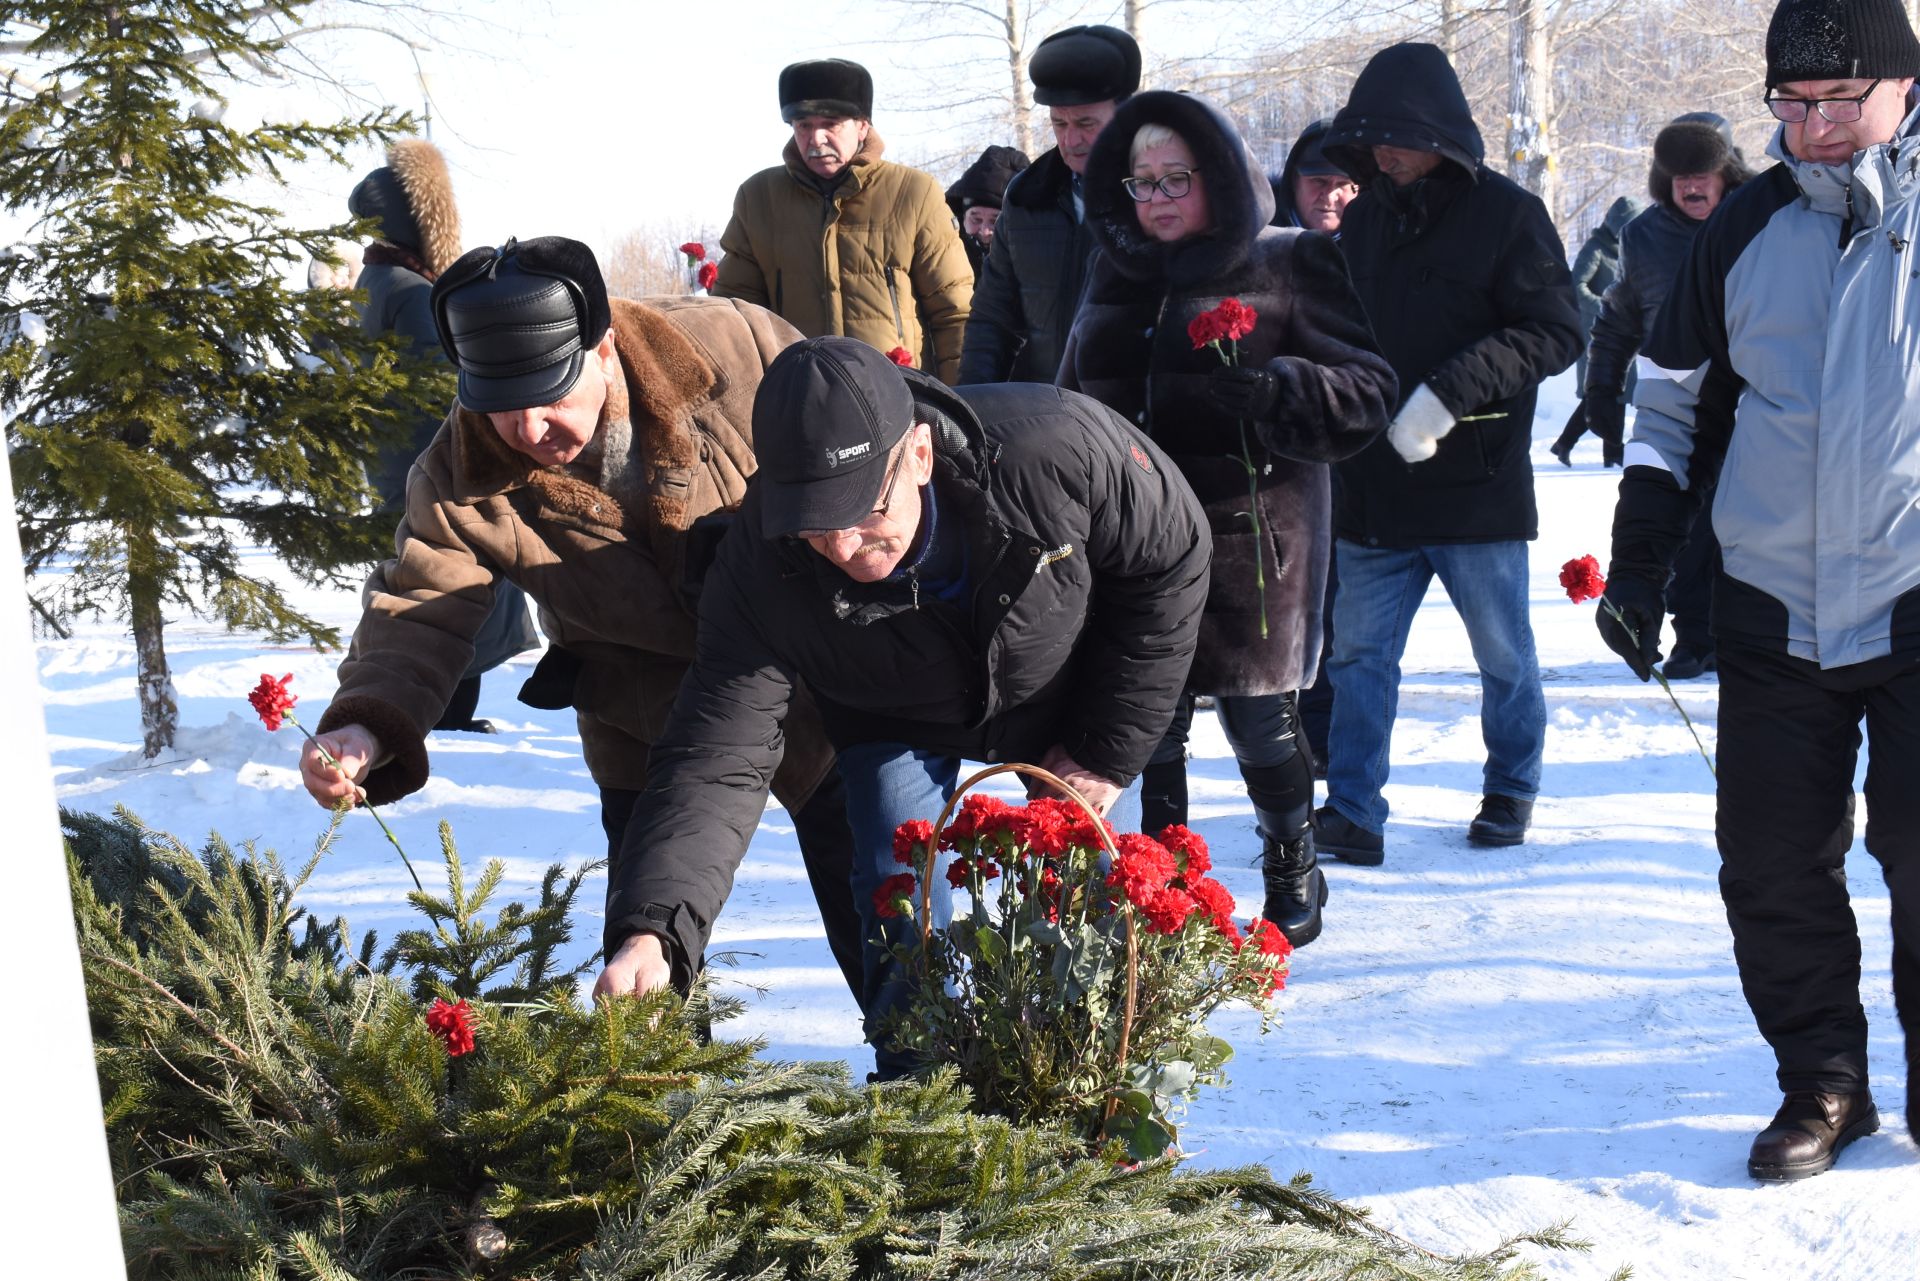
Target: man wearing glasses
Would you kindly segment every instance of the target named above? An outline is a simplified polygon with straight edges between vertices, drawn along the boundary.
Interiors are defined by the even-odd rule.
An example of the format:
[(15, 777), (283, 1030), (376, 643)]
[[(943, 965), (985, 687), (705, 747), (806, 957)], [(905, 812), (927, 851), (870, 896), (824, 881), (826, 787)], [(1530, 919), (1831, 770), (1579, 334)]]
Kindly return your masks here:
[[(1045, 385), (996, 383), (954, 391), (847, 338), (819, 338), (794, 345), (770, 365), (754, 406), (760, 468), (702, 594), (697, 654), (662, 739), (608, 891), (605, 968), (594, 992), (618, 994), (689, 983), (756, 824), (780, 745), (780, 720), (799, 680), (817, 701), (837, 752), (856, 844), (853, 885), (866, 943), (862, 1008), (882, 1079), (910, 1071), (914, 1060), (887, 1044), (886, 1022), (909, 992), (891, 948), (909, 922), (881, 919), (873, 891), (898, 871), (892, 837), (901, 821), (933, 818), (954, 788), (961, 760), (1038, 762), (1071, 783), (1104, 811), (1116, 804), (1164, 734), (1192, 662), (1209, 575), (1209, 540), (1200, 507), (1180, 474), (1146, 438), (1093, 400)], [(935, 877), (933, 912), (942, 921), (950, 908), (946, 880)]]
[(1800, 1179), (1828, 1170), (1841, 1149), (1879, 1126), (1869, 1085), (1860, 942), (1844, 871), (1853, 836), (1853, 786), (1864, 718), (1871, 749), (1865, 777), (1866, 849), (1879, 861), (1892, 904), (1892, 990), (1906, 1038), (1908, 1130), (1914, 1132), (1920, 1039), (1920, 707), (1920, 262), (1920, 118), (1913, 90), (1920, 49), (1899, 0), (1783, 0), (1766, 35), (1768, 107), (1781, 123), (1767, 152), (1780, 163), (1730, 195), (1702, 230), (1647, 343), (1615, 519), (1607, 604), (1597, 616), (1602, 636), (1644, 681), (1657, 659), (1668, 573), (1701, 498), (1695, 478), (1720, 473), (1711, 516), (1724, 553), (1712, 609), (1720, 679), (1717, 832), (1721, 887), (1744, 991), (1760, 1031), (1775, 1053), (1782, 1106), (1753, 1142), (1747, 1168), (1757, 1180)]

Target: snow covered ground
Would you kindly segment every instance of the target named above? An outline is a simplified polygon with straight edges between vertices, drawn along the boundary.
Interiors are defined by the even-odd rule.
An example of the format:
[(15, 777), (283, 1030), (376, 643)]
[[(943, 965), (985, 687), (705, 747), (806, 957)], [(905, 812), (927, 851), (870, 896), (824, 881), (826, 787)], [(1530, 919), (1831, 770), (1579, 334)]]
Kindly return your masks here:
[[(1902, 1125), (1906, 1087), (1888, 975), (1887, 897), (1876, 863), (1856, 843), (1848, 877), (1865, 946), (1864, 997), (1874, 1032), (1872, 1080), (1884, 1122), (1828, 1175), (1798, 1185), (1756, 1186), (1744, 1173), (1746, 1145), (1777, 1104), (1770, 1057), (1742, 1002), (1716, 886), (1711, 776), (1658, 686), (1635, 683), (1596, 639), (1589, 606), (1569, 605), (1555, 580), (1561, 562), (1587, 552), (1605, 559), (1614, 484), (1589, 437), (1569, 472), (1545, 453), (1570, 407), (1571, 377), (1549, 384), (1535, 429), (1542, 536), (1533, 549), (1534, 617), (1550, 709), (1546, 779), (1530, 842), (1509, 852), (1474, 849), (1463, 838), (1480, 790), (1477, 682), (1465, 638), (1437, 586), (1415, 626), (1394, 746), (1388, 862), (1376, 870), (1331, 863), (1327, 933), (1297, 956), (1282, 1029), (1259, 1041), (1245, 1015), (1215, 1025), (1239, 1047), (1229, 1088), (1207, 1094), (1189, 1113), (1182, 1137), (1201, 1163), (1265, 1162), (1282, 1175), (1309, 1169), (1332, 1192), (1373, 1208), (1379, 1222), (1431, 1247), (1470, 1248), (1567, 1218), (1595, 1249), (1543, 1260), (1552, 1276), (1599, 1279), (1630, 1262), (1637, 1277), (1897, 1281), (1920, 1277), (1920, 1153)], [(210, 830), (302, 853), (326, 818), (297, 787), (295, 731), (265, 732), (243, 701), (260, 674), (292, 672), (310, 724), (329, 698), (336, 658), (179, 620), (167, 632), (185, 729), (173, 756), (140, 765), (131, 644), (117, 625), (39, 645), (39, 670), (61, 803), (101, 811), (120, 803), (194, 844)], [(440, 735), (431, 740), (434, 782), (386, 814), (416, 863), (435, 863), (436, 823), (450, 821), (469, 867), (490, 856), (509, 862), (511, 889), (525, 895), (551, 860), (580, 861), (602, 853), (597, 802), (569, 715), (530, 710), (512, 700), (525, 664), (488, 677), (479, 710), (504, 728), (499, 736)], [(815, 923), (790, 823), (772, 808), (750, 850), (715, 945), (740, 954), (729, 981), (752, 986), (750, 1015), (730, 1031), (765, 1037), (774, 1056), (847, 1058), (865, 1071), (855, 1013)], [(309, 909), (388, 933), (408, 916), (405, 874), (373, 823), (355, 815), (304, 895)], [(1260, 905), (1251, 814), (1219, 728), (1204, 714), (1194, 733), (1194, 817), (1245, 914)], [(1710, 679), (1677, 687), (1711, 747), (1718, 693)], [(306, 597), (322, 616), (351, 627), (358, 598), (343, 591)], [(597, 882), (578, 930), (581, 956), (599, 939)]]

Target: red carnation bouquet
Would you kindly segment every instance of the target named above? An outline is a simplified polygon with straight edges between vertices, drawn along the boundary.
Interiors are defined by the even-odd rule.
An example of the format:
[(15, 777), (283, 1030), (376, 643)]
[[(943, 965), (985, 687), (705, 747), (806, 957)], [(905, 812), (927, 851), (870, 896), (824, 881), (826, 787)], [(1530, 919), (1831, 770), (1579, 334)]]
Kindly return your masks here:
[[(1195, 317), (1189, 324), (1188, 333), (1195, 351), (1211, 348), (1229, 368), (1238, 365), (1237, 342), (1253, 332), (1259, 314), (1236, 298), (1227, 298), (1215, 307)], [(1266, 556), (1259, 511), (1258, 483), (1260, 471), (1253, 460), (1245, 420), (1237, 421), (1241, 449), (1240, 459), (1247, 475), (1250, 508), (1244, 513), (1251, 525), (1255, 543), (1254, 553), (1261, 639), (1268, 639), (1269, 631), (1264, 592), (1264, 569)]]
[[(1022, 1120), (1065, 1119), (1091, 1142), (1119, 1139), (1136, 1160), (1160, 1155), (1176, 1140), (1173, 1112), (1203, 1084), (1219, 1084), (1232, 1047), (1204, 1027), (1211, 1013), (1232, 999), (1250, 1002), (1263, 1013), (1263, 1032), (1275, 1017), (1269, 1001), (1286, 983), (1291, 948), (1279, 930), (1263, 919), (1235, 923), (1233, 894), (1212, 876), (1206, 842), (1185, 827), (1169, 826), (1156, 837), (1116, 833), (1077, 801), (1043, 796), (1020, 807), (974, 791), (936, 825), (921, 819), (900, 826), (894, 854), (909, 869), (885, 881), (874, 897), (882, 915), (915, 915), (922, 926), (901, 955), (919, 982), (911, 1010), (893, 1029), (898, 1043), (937, 1064), (952, 1064), (983, 1109)], [(930, 873), (968, 892), (949, 926), (934, 930), (924, 916)], [(1009, 769), (1066, 786), (1031, 766), (1010, 765), (980, 772), (961, 789)]]
[(718, 276), (718, 265), (709, 259), (704, 243), (700, 241), (689, 241), (679, 246), (679, 251), (684, 257), (690, 289), (710, 291)]

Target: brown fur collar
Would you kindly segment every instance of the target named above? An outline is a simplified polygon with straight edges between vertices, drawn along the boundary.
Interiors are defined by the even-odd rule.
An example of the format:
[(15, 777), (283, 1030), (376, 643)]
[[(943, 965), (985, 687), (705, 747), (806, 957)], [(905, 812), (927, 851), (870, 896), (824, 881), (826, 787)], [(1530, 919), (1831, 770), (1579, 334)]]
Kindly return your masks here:
[[(624, 388), (614, 387), (602, 416), (627, 413), (648, 479), (649, 505), (642, 527), (654, 541), (687, 528), (695, 514), (687, 511), (684, 498), (666, 497), (665, 489), (685, 493), (684, 487), (655, 486), (650, 482), (661, 469), (687, 469), (701, 465), (700, 447), (689, 416), (716, 383), (716, 372), (695, 345), (661, 312), (636, 302), (616, 298), (611, 301), (615, 349), (625, 375)], [(452, 416), (453, 474), (456, 501), (471, 502), (525, 485), (536, 489), (551, 509), (586, 521), (611, 508), (613, 520), (597, 519), (634, 532), (634, 513), (623, 512), (603, 490), (558, 468), (543, 467), (504, 443), (487, 418), (456, 405)]]
[(461, 230), (450, 176), (444, 157), (432, 143), (418, 139), (402, 139), (389, 146), (385, 160), (401, 184), (422, 237), (421, 253), (430, 277), (436, 277), (462, 255)]
[[(870, 126), (867, 138), (847, 166), (856, 183), (862, 181), (862, 173), (881, 163), (885, 148), (884, 142), (877, 130)], [(788, 170), (802, 181), (811, 182), (815, 176), (806, 166), (795, 141), (790, 137), (781, 155)]]

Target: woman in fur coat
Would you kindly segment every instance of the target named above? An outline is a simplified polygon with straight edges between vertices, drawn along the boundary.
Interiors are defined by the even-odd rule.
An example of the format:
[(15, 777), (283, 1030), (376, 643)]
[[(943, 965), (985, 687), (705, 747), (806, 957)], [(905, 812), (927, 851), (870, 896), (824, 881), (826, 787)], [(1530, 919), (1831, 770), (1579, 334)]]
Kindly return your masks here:
[[(1085, 174), (1086, 217), (1098, 248), (1063, 360), (1059, 381), (1122, 412), (1173, 457), (1207, 509), (1213, 544), (1212, 579), (1187, 698), (1146, 775), (1147, 830), (1186, 819), (1185, 742), (1193, 694), (1211, 695), (1249, 791), (1262, 839), (1266, 915), (1297, 947), (1318, 936), (1327, 891), (1310, 835), (1311, 764), (1301, 746), (1293, 692), (1313, 681), (1321, 643), (1323, 595), (1330, 547), (1329, 463), (1356, 453), (1387, 427), (1397, 381), (1379, 351), (1334, 242), (1321, 233), (1271, 227), (1273, 192), (1230, 120), (1195, 95), (1148, 91), (1125, 101), (1097, 141)], [(1218, 348), (1194, 346), (1189, 325), (1230, 298), (1258, 314), (1250, 333)]]

